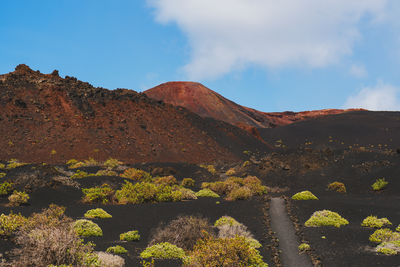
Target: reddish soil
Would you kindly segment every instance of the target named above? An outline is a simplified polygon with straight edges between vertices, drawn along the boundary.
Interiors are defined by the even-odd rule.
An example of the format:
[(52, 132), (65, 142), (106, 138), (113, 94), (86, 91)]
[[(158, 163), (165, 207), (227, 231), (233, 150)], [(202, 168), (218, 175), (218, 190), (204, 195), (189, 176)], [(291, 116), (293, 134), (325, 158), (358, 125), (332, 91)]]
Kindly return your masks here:
[(71, 158), (83, 159), (90, 157), (100, 160), (110, 157), (115, 157), (128, 162), (154, 162), (158, 161), (179, 162), (209, 162), (217, 160), (236, 160), (243, 156), (242, 150), (264, 149), (265, 145), (248, 133), (229, 124), (209, 119), (204, 119), (184, 109), (156, 101), (134, 91), (125, 89), (111, 90), (96, 88), (73, 77), (60, 78), (56, 70), (50, 75), (31, 70), (27, 65), (19, 65), (14, 72), (0, 76), (0, 148), (2, 152), (0, 158), (4, 160), (14, 158), (30, 162), (63, 162)]
[[(211, 117), (249, 130), (249, 127), (262, 128), (268, 128), (290, 124), (294, 122), (308, 119), (318, 117), (346, 112), (352, 110), (329, 109), (300, 112), (263, 112), (239, 105), (227, 99), (199, 83), (189, 82), (167, 82), (143, 92), (148, 96), (157, 100), (161, 100), (172, 105), (184, 107), (193, 112), (203, 117)], [(249, 131), (255, 131), (251, 129)]]

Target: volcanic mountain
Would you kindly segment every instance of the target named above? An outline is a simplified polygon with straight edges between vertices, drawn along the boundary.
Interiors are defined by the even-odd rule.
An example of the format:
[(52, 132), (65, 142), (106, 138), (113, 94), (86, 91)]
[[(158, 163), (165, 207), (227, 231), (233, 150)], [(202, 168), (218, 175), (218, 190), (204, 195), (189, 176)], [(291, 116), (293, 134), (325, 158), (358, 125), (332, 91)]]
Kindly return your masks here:
[(27, 65), (18, 65), (14, 71), (0, 76), (0, 147), (1, 151), (0, 160), (15, 158), (31, 162), (62, 162), (70, 158), (84, 159), (90, 157), (103, 161), (106, 157), (113, 157), (129, 162), (210, 162), (216, 160), (235, 160), (241, 157), (243, 150), (266, 149), (264, 144), (242, 129), (220, 121), (203, 118), (181, 107), (177, 107), (154, 100), (141, 93), (125, 89), (110, 90), (94, 87), (73, 77), (59, 77), (57, 70), (50, 74), (45, 74), (31, 70)]
[(259, 111), (254, 109), (239, 105), (227, 99), (215, 92), (199, 83), (191, 82), (167, 82), (143, 92), (148, 96), (154, 99), (163, 101), (176, 106), (182, 106), (203, 117), (211, 117), (244, 128), (252, 127), (259, 128), (270, 128), (290, 124), (294, 122), (317, 117), (335, 114), (338, 114), (352, 110), (329, 109), (300, 112), (273, 112), (269, 113)]

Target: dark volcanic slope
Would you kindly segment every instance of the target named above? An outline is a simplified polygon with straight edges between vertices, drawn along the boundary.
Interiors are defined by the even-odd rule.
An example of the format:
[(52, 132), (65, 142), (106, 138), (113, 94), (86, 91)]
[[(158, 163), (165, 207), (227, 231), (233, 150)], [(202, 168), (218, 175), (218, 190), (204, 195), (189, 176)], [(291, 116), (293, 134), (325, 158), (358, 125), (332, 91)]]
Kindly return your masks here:
[(276, 146), (282, 145), (291, 148), (302, 146), (317, 148), (331, 147), (332, 148), (341, 148), (362, 147), (370, 149), (400, 148), (400, 141), (399, 137), (400, 129), (400, 112), (382, 112), (360, 111), (356, 111), (346, 113), (321, 117), (299, 122), (284, 126), (272, 129), (260, 129), (260, 134), (265, 140), (269, 140), (272, 143), (277, 141)]
[(111, 91), (101, 88), (97, 88), (71, 77), (60, 78), (56, 71), (51, 74), (42, 74), (37, 71), (32, 71), (27, 65), (19, 65), (14, 72), (0, 76), (0, 139), (1, 159), (17, 158), (25, 161), (36, 162), (40, 161), (57, 162), (72, 158), (86, 158), (90, 156), (100, 160), (110, 156), (129, 162), (139, 162), (162, 161), (177, 162), (181, 161), (196, 162), (237, 159), (243, 150), (263, 149), (264, 145), (246, 132), (228, 124), (210, 119), (204, 119), (184, 109), (158, 102), (134, 91), (121, 89)]
[(203, 117), (210, 117), (236, 125), (243, 127), (248, 130), (248, 126), (259, 128), (269, 128), (289, 124), (294, 122), (316, 117), (345, 112), (349, 110), (329, 109), (312, 111), (298, 112), (275, 112), (267, 113), (239, 105), (227, 99), (199, 83), (189, 82), (167, 82), (143, 92), (148, 96), (157, 100), (161, 100), (172, 105), (184, 107), (197, 114)]

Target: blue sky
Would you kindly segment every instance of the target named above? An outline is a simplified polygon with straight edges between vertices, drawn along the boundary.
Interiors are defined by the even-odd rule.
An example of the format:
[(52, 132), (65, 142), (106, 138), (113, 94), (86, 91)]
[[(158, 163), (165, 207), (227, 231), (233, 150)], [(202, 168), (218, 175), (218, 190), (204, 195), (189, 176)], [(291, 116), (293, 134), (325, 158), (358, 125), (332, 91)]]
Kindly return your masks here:
[(167, 81), (182, 80), (198, 81), (237, 103), (264, 111), (307, 110), (328, 108), (361, 107), (374, 110), (400, 110), (400, 24), (397, 19), (400, 14), (400, 4), (394, 0), (355, 0), (350, 2), (343, 0), (327, 1), (313, 0), (283, 1), (261, 0), (103, 0), (43, 0), (39, 1), (3, 0), (0, 12), (0, 73), (10, 72), (20, 63), (28, 64), (32, 69), (47, 73), (57, 68), (62, 75), (74, 76), (95, 85), (111, 89), (126, 88), (141, 91)]

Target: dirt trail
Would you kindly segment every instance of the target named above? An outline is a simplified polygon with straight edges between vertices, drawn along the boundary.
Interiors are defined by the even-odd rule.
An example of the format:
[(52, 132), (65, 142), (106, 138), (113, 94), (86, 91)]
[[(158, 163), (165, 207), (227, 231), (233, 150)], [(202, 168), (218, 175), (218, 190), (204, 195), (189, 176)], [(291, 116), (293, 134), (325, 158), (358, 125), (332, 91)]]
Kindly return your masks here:
[(279, 249), (282, 251), (281, 256), (281, 262), (284, 267), (311, 267), (313, 266), (309, 258), (306, 254), (299, 254), (298, 249), (299, 242), (297, 237), (295, 231), (293, 224), (288, 215), (286, 211), (285, 203), (284, 199), (280, 198), (271, 198), (270, 208), (271, 224), (272, 229), (276, 234), (279, 240)]

